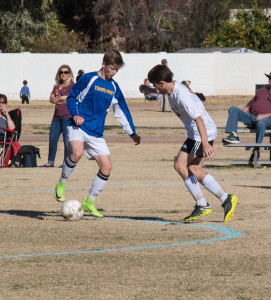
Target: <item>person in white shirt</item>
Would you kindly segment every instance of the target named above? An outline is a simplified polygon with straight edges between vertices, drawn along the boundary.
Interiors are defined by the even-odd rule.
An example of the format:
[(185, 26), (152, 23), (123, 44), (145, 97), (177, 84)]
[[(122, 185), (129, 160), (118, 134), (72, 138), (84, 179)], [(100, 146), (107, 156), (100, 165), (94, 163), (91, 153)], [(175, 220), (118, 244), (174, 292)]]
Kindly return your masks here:
[(190, 222), (195, 220), (212, 212), (212, 208), (207, 202), (201, 190), (199, 183), (210, 192), (220, 199), (224, 212), (224, 222), (228, 222), (233, 218), (235, 209), (238, 199), (236, 195), (226, 193), (217, 182), (213, 176), (207, 173), (202, 169), (203, 163), (205, 158), (214, 159), (215, 153), (213, 146), (214, 141), (217, 135), (217, 129), (214, 122), (204, 107), (200, 99), (195, 94), (191, 93), (187, 87), (179, 82), (173, 81), (171, 70), (167, 66), (157, 65), (149, 71), (148, 76), (149, 81), (153, 84), (154, 88), (147, 87), (146, 85), (142, 85), (138, 88), (143, 94), (159, 92), (168, 95), (169, 103), (173, 111), (180, 119), (184, 124), (187, 131), (187, 138), (180, 150), (175, 160), (174, 167), (183, 179), (184, 183), (196, 202), (195, 208), (190, 215), (184, 218), (184, 222)]

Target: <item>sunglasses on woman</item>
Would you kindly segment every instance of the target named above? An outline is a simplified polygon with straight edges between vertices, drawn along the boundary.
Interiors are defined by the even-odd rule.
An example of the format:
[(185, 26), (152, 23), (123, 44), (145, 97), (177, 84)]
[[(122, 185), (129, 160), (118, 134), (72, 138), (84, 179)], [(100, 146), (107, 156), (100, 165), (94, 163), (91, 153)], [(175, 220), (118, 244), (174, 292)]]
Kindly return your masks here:
[(5, 101), (0, 101), (0, 104), (7, 104), (7, 102)]
[(60, 75), (65, 74), (66, 74), (66, 75), (70, 73), (69, 71), (60, 71), (59, 73)]

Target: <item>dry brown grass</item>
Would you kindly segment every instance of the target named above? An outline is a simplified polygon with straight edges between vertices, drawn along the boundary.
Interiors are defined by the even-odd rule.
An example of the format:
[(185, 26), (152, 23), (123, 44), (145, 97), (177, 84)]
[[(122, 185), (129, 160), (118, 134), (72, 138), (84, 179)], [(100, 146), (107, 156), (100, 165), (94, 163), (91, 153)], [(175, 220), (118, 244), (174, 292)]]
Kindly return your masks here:
[[(243, 167), (230, 167), (229, 159), (250, 156), (242, 149), (235, 152), (222, 146), (221, 138), (224, 134), (223, 129), (219, 129), (219, 136), (215, 145), (217, 160), (205, 163), (205, 169), (213, 175), (226, 191), (237, 194), (239, 201), (234, 219), (230, 223), (223, 224), (223, 211), (218, 200), (205, 190), (204, 194), (213, 208), (213, 212), (198, 222), (200, 227), (178, 224), (192, 210), (194, 202), (173, 167), (173, 158), (185, 138), (185, 129), (173, 113), (160, 113), (158, 104), (137, 100), (128, 100), (139, 133), (142, 137), (142, 145), (134, 146), (129, 138), (125, 135), (110, 112), (107, 121), (106, 137), (112, 155), (113, 169), (106, 188), (97, 199), (96, 204), (107, 218), (100, 220), (90, 219), (86, 213), (83, 220), (76, 222), (66, 222), (60, 215), (60, 204), (54, 200), (54, 188), (60, 176), (61, 168), (1, 169), (0, 220), (1, 235), (0, 262), (1, 270), (0, 299), (188, 299), (270, 299), (271, 293), (269, 274), (271, 238), (269, 234), (270, 224), (270, 169), (266, 167), (258, 169)], [(23, 128), (21, 144), (32, 144), (40, 148), (42, 159), (38, 160), (39, 166), (46, 162), (48, 151), (48, 130), (54, 109), (46, 102), (31, 102), (30, 106), (23, 106)], [(98, 171), (95, 163), (83, 157), (67, 184), (66, 198), (82, 200), (87, 194), (93, 178)], [(222, 233), (213, 226), (242, 233), (241, 237), (204, 243), (157, 248), (150, 247), (154, 245), (176, 244), (222, 237)], [(225, 126), (228, 111), (217, 103), (211, 103), (207, 98), (206, 105), (219, 128)], [(149, 248), (135, 250), (104, 252), (90, 252), (95, 249), (115, 249), (145, 246)], [(63, 157), (63, 145), (60, 141), (55, 166), (61, 165)], [(142, 220), (157, 220), (172, 221), (170, 224), (147, 222)], [(15, 107), (19, 103), (10, 103), (10, 108)], [(28, 253), (28, 258), (20, 256)], [(89, 252), (75, 253), (84, 250)]]

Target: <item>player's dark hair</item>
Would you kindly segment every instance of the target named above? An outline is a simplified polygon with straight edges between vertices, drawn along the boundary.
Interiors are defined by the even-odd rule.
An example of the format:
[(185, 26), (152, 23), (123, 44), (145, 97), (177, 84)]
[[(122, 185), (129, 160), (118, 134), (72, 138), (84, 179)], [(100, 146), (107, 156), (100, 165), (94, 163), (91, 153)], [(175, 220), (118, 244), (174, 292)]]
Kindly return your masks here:
[(104, 55), (103, 60), (105, 64), (105, 65), (109, 65), (118, 66), (120, 69), (123, 65), (124, 67), (124, 62), (121, 55), (117, 50), (111, 49), (112, 50), (108, 50)]
[(166, 66), (162, 65), (157, 65), (151, 69), (148, 74), (148, 78), (149, 80), (152, 84), (157, 83), (161, 82), (159, 81), (164, 81), (168, 83), (172, 82), (172, 73), (170, 69)]
[(23, 82), (24, 85), (27, 85), (28, 82), (25, 80)]

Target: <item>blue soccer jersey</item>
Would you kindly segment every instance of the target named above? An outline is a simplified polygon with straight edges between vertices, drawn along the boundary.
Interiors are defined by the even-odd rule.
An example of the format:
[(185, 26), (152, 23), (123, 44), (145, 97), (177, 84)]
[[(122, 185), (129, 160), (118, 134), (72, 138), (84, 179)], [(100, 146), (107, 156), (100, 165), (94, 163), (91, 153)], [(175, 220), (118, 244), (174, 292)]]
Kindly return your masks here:
[[(80, 128), (88, 134), (92, 136), (103, 137), (105, 119), (110, 107), (113, 106), (113, 111), (116, 118), (121, 123), (124, 130), (127, 134), (131, 135), (135, 133), (135, 129), (132, 118), (124, 97), (117, 83), (112, 79), (109, 81), (105, 80), (99, 76), (97, 72), (92, 72), (83, 75), (77, 83), (73, 86), (67, 99), (67, 103), (71, 116), (73, 117), (78, 115), (85, 119)], [(75, 124), (72, 118), (71, 118), (67, 126), (74, 126)]]

